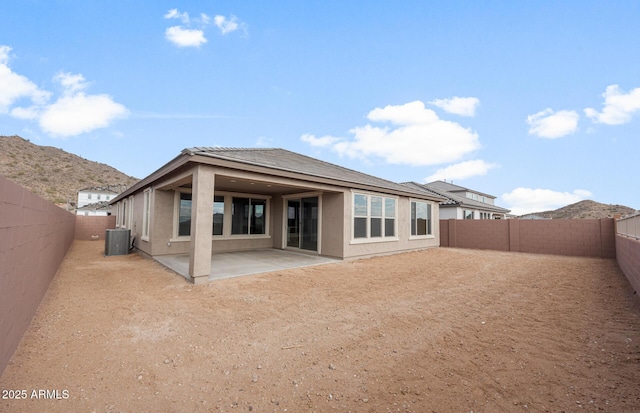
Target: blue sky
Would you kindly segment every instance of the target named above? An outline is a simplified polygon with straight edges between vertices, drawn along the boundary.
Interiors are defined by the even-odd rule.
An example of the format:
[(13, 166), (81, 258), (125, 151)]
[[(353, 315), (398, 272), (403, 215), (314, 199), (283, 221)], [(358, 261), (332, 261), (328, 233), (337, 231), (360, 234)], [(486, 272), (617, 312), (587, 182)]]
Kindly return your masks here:
[(437, 2), (423, 1), (269, 1), (39, 1), (21, 0), (0, 2), (0, 135), (17, 134), (38, 144), (54, 146), (142, 178), (176, 156), (183, 148), (197, 146), (280, 147), (398, 182), (443, 179), (499, 197), (495, 203), (519, 213), (552, 209), (585, 199), (640, 208), (637, 178), (640, 128), (640, 1)]

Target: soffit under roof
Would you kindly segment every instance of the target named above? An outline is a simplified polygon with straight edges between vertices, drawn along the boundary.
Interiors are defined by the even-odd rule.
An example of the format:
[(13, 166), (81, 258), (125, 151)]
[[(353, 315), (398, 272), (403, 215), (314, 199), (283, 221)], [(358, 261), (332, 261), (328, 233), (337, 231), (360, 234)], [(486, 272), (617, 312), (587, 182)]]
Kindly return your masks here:
[(279, 148), (225, 148), (195, 147), (183, 150), (183, 154), (203, 156), (255, 166), (265, 167), (270, 169), (318, 178), (323, 178), (341, 182), (343, 186), (364, 185), (394, 192), (408, 193), (423, 197), (428, 196), (436, 199), (443, 198), (433, 193), (428, 193), (390, 181), (303, 155)]

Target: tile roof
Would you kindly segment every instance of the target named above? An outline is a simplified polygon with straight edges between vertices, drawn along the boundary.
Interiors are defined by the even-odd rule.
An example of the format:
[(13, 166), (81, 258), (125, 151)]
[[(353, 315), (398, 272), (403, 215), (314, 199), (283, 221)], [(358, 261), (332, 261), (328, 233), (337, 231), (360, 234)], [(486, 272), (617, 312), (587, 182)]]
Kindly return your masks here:
[(80, 210), (90, 210), (99, 209), (101, 210), (110, 208), (109, 203), (109, 201), (101, 201), (85, 205), (81, 207), (78, 207), (75, 209)]
[(97, 186), (89, 187), (78, 190), (78, 192), (104, 192), (108, 193), (117, 194), (126, 190), (128, 186), (121, 184), (117, 184), (115, 185)]
[[(454, 191), (466, 191), (469, 189), (440, 181), (436, 181), (437, 185), (432, 185), (435, 183), (421, 184), (414, 182), (403, 183), (414, 188), (421, 188), (427, 191), (433, 192), (447, 199), (439, 204), (442, 206), (454, 206), (458, 205), (463, 206), (468, 206), (497, 212), (508, 213), (508, 209), (467, 198), (466, 195), (461, 195), (454, 192), (450, 192), (444, 189), (447, 188)], [(481, 194), (479, 191), (468, 190), (470, 191)]]
[(441, 193), (416, 182), (411, 181), (409, 182), (403, 182), (402, 185), (431, 194), (435, 196), (438, 196), (444, 199), (444, 200), (440, 202), (440, 205), (450, 204), (456, 204), (456, 202), (447, 197), (444, 193)]
[(443, 181), (434, 181), (423, 185), (429, 188), (433, 189), (440, 192), (465, 192), (467, 191), (477, 193), (477, 194), (492, 198), (497, 198), (495, 196), (464, 187), (447, 182)]
[(326, 178), (350, 184), (373, 186), (377, 188), (438, 198), (443, 198), (434, 192), (426, 192), (417, 188), (410, 187), (323, 161), (283, 149), (277, 148), (233, 148), (211, 147), (195, 147), (186, 149), (181, 152), (187, 155), (200, 155), (225, 160), (243, 163), (250, 165), (266, 167), (271, 169), (295, 173), (313, 177)]

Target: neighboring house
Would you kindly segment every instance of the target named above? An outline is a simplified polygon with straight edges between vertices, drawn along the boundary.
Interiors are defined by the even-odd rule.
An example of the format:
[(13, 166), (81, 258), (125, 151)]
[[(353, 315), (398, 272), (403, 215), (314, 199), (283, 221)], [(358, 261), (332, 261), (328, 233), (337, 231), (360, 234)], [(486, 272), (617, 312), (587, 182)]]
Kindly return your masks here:
[[(108, 202), (115, 198), (120, 191), (119, 189), (124, 189), (124, 188), (113, 186), (107, 186), (105, 187), (92, 187), (79, 190), (77, 199), (76, 210), (76, 215), (101, 215), (103, 216), (110, 215), (110, 209)], [(106, 200), (107, 204), (103, 206), (103, 204)]]
[(421, 184), (414, 182), (408, 182), (403, 184), (409, 187), (416, 189), (421, 189), (444, 197), (447, 199), (440, 203), (440, 219), (506, 219), (510, 210), (499, 207), (494, 204), (495, 196), (490, 195), (477, 191), (442, 181), (436, 181), (426, 184)]
[(193, 283), (207, 282), (211, 269), (212, 259), (215, 268), (214, 252), (271, 248), (295, 250), (343, 259), (421, 249), (439, 246), (438, 204), (443, 197), (281, 149), (189, 148), (156, 171), (116, 197), (111, 202), (118, 227), (130, 229), (136, 249), (150, 256), (186, 253), (190, 255), (189, 274)]
[(111, 215), (111, 207), (107, 201), (101, 201), (103, 202), (98, 202), (91, 204), (86, 205), (76, 209), (76, 215), (93, 216), (107, 216)]
[(545, 216), (533, 213), (529, 213), (531, 214), (526, 214), (518, 217), (518, 219), (535, 220), (549, 220), (552, 218), (548, 217), (545, 217)]

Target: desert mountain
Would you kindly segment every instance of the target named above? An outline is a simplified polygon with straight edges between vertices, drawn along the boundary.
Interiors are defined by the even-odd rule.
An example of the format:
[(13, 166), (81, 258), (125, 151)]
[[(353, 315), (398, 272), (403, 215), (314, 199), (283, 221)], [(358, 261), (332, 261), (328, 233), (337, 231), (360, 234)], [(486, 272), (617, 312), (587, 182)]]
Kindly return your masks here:
[(76, 204), (78, 190), (90, 187), (99, 187), (114, 186), (123, 189), (134, 184), (138, 179), (129, 176), (108, 165), (88, 160), (54, 147), (36, 145), (18, 136), (0, 136), (0, 174), (14, 182), (29, 189), (34, 193), (54, 203), (64, 206), (68, 204), (72, 207)]
[(626, 206), (614, 204), (606, 204), (600, 203), (590, 200), (584, 200), (555, 210), (536, 213), (535, 214), (546, 218), (561, 219), (610, 218), (617, 214), (624, 216), (635, 213), (637, 211), (632, 208)]

